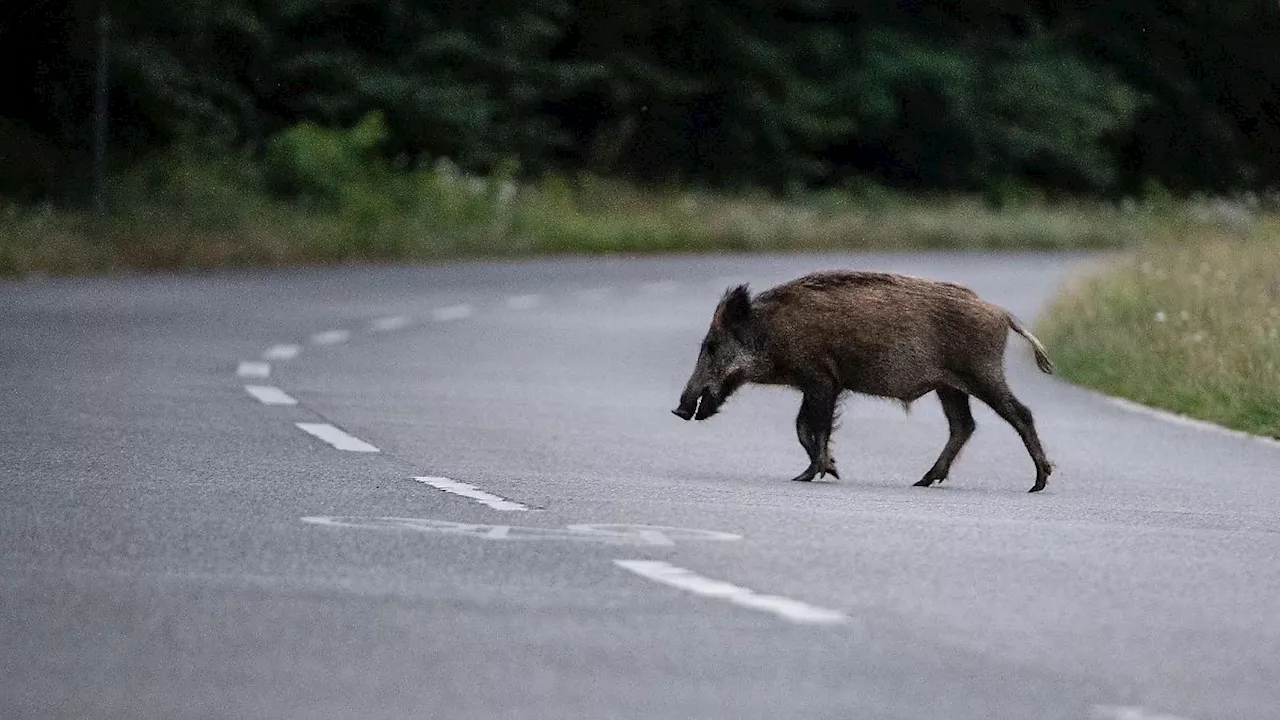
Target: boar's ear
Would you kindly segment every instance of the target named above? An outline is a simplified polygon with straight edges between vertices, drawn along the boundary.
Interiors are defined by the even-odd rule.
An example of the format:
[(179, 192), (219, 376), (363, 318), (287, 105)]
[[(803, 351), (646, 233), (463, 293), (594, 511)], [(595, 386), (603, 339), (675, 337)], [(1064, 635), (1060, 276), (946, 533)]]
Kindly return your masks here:
[(725, 293), (722, 302), (722, 309), (721, 318), (725, 327), (731, 331), (736, 332), (746, 327), (751, 318), (751, 307), (748, 286), (744, 284), (730, 289)]

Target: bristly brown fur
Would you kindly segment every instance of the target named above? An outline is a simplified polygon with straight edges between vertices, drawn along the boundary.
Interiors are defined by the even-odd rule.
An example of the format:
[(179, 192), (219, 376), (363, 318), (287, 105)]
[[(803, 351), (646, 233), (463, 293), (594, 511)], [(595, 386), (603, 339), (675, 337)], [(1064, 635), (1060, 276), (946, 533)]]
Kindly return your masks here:
[(816, 291), (837, 290), (845, 287), (878, 284), (900, 285), (906, 276), (884, 272), (832, 270), (812, 273), (792, 281), (796, 286), (811, 289)]
[(897, 273), (849, 270), (826, 270), (812, 273), (781, 284), (763, 292), (757, 297), (757, 301), (768, 302), (778, 297), (809, 291), (820, 293), (827, 293), (865, 289), (881, 289), (885, 292), (920, 293), (936, 294), (940, 293), (977, 298), (969, 288), (955, 283), (932, 280)]

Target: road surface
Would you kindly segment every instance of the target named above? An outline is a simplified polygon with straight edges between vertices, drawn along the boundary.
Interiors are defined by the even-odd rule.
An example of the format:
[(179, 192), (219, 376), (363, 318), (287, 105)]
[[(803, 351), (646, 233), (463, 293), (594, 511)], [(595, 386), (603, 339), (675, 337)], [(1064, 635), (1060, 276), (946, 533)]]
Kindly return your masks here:
[(708, 423), (685, 423), (671, 415), (720, 292), (740, 280), (758, 290), (813, 269), (842, 266), (900, 271), (962, 282), (1030, 321), (1083, 255), (905, 254), (528, 261), (428, 267), (370, 267), (6, 282), (0, 285), (0, 711), (2, 718), (1061, 718), (1280, 718), (1280, 447), (1141, 415), (1036, 371), (1027, 344), (1011, 335), (1007, 357), (1011, 385), (1032, 411), (1056, 470), (1045, 493), (1027, 494), (1035, 472), (1013, 429), (976, 404), (978, 431), (941, 487), (911, 488), (944, 444), (947, 426), (935, 397), (922, 398), (907, 415), (896, 403), (851, 396), (833, 441), (843, 480), (805, 484), (787, 481), (808, 463), (794, 435), (795, 392), (748, 386)]

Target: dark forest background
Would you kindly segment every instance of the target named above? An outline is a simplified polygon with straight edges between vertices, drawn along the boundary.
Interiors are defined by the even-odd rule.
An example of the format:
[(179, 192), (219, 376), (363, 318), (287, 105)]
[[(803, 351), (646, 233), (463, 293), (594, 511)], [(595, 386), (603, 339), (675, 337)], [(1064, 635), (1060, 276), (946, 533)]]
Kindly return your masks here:
[[(638, 182), (791, 191), (866, 181), (910, 191), (981, 192), (1013, 184), (1068, 195), (1116, 197), (1154, 183), (1175, 193), (1280, 188), (1280, 10), (1274, 0), (1087, 2), (972, 0), (842, 3), (823, 0), (655, 0), (646, 3), (591, 0), (300, 0), (111, 2), (109, 163), (116, 172), (173, 149), (213, 157), (230, 152), (261, 159), (278, 133), (307, 121), (326, 127), (350, 127), (376, 109), (386, 122), (377, 149), (396, 167), (419, 167), (444, 157), (473, 173), (516, 162), (525, 177), (584, 171)], [(97, 2), (5, 2), (0, 38), (5, 80), (0, 102), (0, 194), (16, 200), (84, 204), (90, 191)]]

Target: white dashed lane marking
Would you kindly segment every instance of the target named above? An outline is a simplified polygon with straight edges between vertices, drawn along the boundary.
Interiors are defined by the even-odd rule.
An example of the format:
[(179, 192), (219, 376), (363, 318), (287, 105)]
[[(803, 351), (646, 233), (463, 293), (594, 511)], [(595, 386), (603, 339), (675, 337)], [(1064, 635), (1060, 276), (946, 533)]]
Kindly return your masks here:
[(283, 405), (290, 406), (297, 405), (297, 400), (276, 387), (270, 386), (248, 385), (244, 386), (247, 393), (264, 404), (269, 405)]
[(287, 360), (292, 359), (300, 353), (301, 347), (295, 344), (278, 344), (270, 347), (264, 351), (263, 356), (264, 360)]
[(650, 580), (706, 597), (723, 600), (747, 608), (771, 613), (792, 622), (808, 624), (831, 624), (847, 622), (848, 617), (840, 612), (819, 607), (784, 597), (758, 594), (752, 590), (702, 576), (691, 571), (662, 561), (642, 560), (614, 560), (616, 565)]
[(371, 322), (369, 328), (370, 332), (385, 332), (397, 330), (406, 327), (411, 323), (411, 318), (404, 316), (391, 316), (387, 317), (378, 318)]
[(269, 377), (271, 370), (270, 364), (266, 362), (256, 361), (242, 361), (238, 364), (237, 371), (237, 376), (243, 378), (255, 378), (257, 379)]
[(314, 436), (340, 450), (355, 452), (379, 452), (379, 449), (372, 445), (363, 441), (328, 423), (304, 423), (300, 422), (294, 424), (300, 429)]
[(451, 321), (465, 318), (470, 316), (473, 311), (471, 306), (463, 304), (437, 308), (432, 311), (432, 319), (436, 321)]
[(530, 309), (539, 305), (541, 301), (541, 296), (534, 294), (528, 294), (524, 295), (517, 295), (508, 297), (506, 301), (506, 305), (509, 309), (518, 310)]
[(351, 336), (350, 331), (338, 329), (317, 333), (311, 336), (311, 343), (318, 345), (329, 345), (343, 343), (349, 340)]
[(529, 507), (520, 503), (509, 500), (480, 489), (474, 486), (447, 478), (440, 477), (420, 476), (412, 478), (413, 480), (446, 492), (468, 498), (499, 511), (528, 511)]

